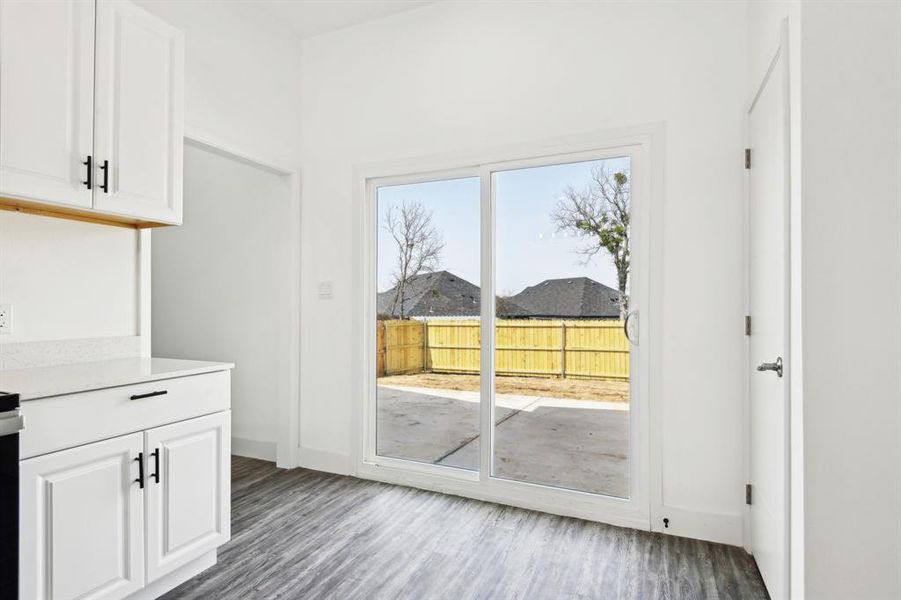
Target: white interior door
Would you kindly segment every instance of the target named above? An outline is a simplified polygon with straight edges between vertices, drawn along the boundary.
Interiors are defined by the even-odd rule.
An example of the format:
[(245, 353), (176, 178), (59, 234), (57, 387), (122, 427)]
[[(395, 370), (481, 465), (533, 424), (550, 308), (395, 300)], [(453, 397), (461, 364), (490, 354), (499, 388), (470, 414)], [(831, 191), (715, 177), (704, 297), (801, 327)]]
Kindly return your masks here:
[(93, 94), (94, 6), (93, 0), (58, 0), (51, 2), (17, 1), (0, 2), (0, 131), (0, 195), (18, 199), (34, 200), (89, 208), (93, 199), (87, 185), (88, 157), (92, 152)]
[(129, 2), (118, 0), (97, 0), (95, 160), (97, 167), (97, 185), (94, 190), (94, 207), (102, 211), (165, 222), (180, 223), (182, 204), (184, 38), (182, 33), (155, 16)]
[(20, 465), (20, 598), (24, 600), (90, 598), (94, 600), (111, 600), (124, 598), (144, 585), (143, 493), (138, 482), (139, 468), (137, 461), (142, 448), (142, 434), (133, 434), (25, 460)]
[(147, 497), (147, 577), (148, 583), (217, 547), (230, 539), (229, 505), (230, 501), (230, 412), (226, 411), (150, 430), (145, 433), (145, 451), (148, 458)]
[(750, 354), (750, 465), (752, 490), (751, 513), (751, 545), (753, 554), (772, 598), (778, 600), (788, 597), (788, 532), (789, 518), (788, 485), (789, 377), (788, 348), (788, 225), (786, 68), (780, 52), (761, 88), (749, 114), (751, 161), (749, 175), (750, 262), (749, 267), (749, 313), (751, 317)]

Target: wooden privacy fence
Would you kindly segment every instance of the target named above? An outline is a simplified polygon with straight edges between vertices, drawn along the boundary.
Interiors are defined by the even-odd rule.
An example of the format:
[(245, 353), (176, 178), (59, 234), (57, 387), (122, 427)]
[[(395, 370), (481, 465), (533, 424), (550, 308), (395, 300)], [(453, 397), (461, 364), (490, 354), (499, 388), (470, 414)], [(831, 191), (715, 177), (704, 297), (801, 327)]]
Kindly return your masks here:
[[(496, 372), (500, 375), (508, 375), (628, 380), (630, 371), (628, 342), (624, 336), (622, 322), (611, 320), (497, 320), (496, 325)], [(478, 374), (480, 370), (480, 322), (476, 320), (440, 320), (426, 321), (404, 320), (378, 321), (377, 342), (377, 372), (379, 376), (425, 372)]]

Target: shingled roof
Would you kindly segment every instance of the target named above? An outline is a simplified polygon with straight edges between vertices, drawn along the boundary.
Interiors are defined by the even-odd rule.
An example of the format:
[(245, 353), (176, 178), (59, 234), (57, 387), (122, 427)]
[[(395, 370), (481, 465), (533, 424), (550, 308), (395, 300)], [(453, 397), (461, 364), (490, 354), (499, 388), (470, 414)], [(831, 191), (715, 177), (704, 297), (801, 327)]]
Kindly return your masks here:
[(620, 311), (618, 302), (619, 291), (586, 277), (574, 277), (570, 278), (546, 280), (536, 285), (528, 287), (509, 299), (517, 305), (528, 311), (530, 317), (559, 318), (593, 318), (602, 319), (619, 317)]
[[(478, 317), (480, 313), (480, 288), (468, 281), (447, 271), (438, 271), (414, 276), (407, 281), (408, 288), (403, 313), (405, 317)], [(399, 307), (395, 305), (396, 287), (378, 294), (377, 301), (378, 315), (399, 319), (401, 312)], [(498, 316), (509, 318), (529, 316), (528, 312), (509, 299), (497, 298)]]
[[(515, 296), (497, 299), (497, 316), (504, 318), (619, 318), (618, 291), (586, 277), (571, 278), (548, 280), (527, 288)], [(477, 317), (480, 313), (480, 290), (478, 286), (447, 271), (438, 271), (414, 276), (409, 280), (403, 314), (407, 318), (448, 317)], [(395, 305), (396, 287), (378, 294), (377, 303), (378, 314), (383, 317), (400, 318), (401, 310)]]
[[(478, 315), (480, 311), (480, 291), (477, 286), (447, 271), (437, 271), (416, 275), (408, 280), (403, 313), (405, 317), (470, 316)], [(378, 314), (396, 318), (401, 314), (400, 306), (395, 306), (396, 287), (378, 294), (377, 300)]]

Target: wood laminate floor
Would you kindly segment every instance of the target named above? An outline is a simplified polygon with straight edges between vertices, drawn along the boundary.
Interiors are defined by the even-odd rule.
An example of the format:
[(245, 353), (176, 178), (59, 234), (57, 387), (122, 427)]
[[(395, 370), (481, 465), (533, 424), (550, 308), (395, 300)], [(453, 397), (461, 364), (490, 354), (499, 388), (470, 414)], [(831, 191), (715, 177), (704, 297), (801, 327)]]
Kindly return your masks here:
[(415, 599), (647, 599), (752, 600), (768, 598), (752, 558), (739, 548), (615, 527), (424, 491), (302, 469), (283, 471), (264, 461), (234, 457), (233, 462), (232, 540), (220, 550), (218, 564), (163, 597), (167, 599)]

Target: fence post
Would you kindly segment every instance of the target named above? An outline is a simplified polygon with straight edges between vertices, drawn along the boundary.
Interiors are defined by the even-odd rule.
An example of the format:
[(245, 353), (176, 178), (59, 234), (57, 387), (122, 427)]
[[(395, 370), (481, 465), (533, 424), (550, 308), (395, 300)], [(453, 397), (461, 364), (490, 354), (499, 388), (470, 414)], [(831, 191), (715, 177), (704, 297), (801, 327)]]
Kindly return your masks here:
[(422, 340), (421, 363), (421, 372), (427, 372), (427, 355), (428, 333), (428, 321), (424, 319), (422, 322)]
[(565, 321), (561, 320), (561, 377), (564, 378), (566, 377), (566, 326)]

